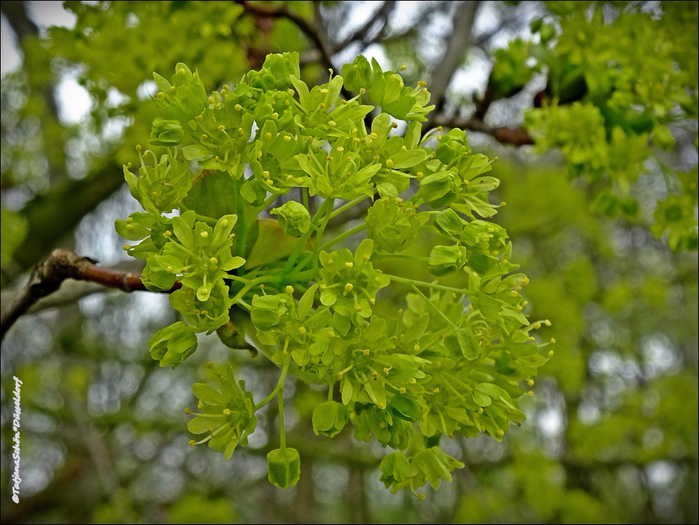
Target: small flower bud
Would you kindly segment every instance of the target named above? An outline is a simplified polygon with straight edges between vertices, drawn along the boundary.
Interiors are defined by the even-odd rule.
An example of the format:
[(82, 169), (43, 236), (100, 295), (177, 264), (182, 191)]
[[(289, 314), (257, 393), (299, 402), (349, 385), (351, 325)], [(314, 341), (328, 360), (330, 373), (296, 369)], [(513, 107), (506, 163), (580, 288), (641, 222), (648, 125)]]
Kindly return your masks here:
[(294, 290), (294, 289), (291, 285), (287, 285), (285, 288), (286, 293), (291, 294), (293, 294)]
[(352, 269), (354, 267), (354, 263), (352, 262), (346, 262), (345, 265), (347, 268)]
[(208, 232), (204, 230), (200, 232), (200, 236), (203, 238), (207, 238), (208, 236)]
[(352, 283), (346, 283), (344, 288), (346, 292), (350, 292), (352, 291), (354, 287)]
[(185, 408), (184, 411), (184, 413), (188, 415), (191, 414), (191, 410), (189, 408)]

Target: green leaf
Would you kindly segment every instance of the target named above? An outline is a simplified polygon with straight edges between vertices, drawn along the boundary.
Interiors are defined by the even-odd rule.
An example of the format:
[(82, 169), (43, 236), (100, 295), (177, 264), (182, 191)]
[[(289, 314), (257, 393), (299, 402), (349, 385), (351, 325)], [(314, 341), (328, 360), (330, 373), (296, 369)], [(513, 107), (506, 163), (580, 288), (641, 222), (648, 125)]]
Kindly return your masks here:
[(464, 227), (464, 222), (454, 210), (450, 209), (445, 209), (434, 216), (434, 224), (441, 233), (449, 237), (458, 237), (461, 233)]
[(227, 403), (224, 397), (210, 385), (203, 383), (196, 383), (192, 386), (192, 390), (196, 397), (206, 404), (223, 407)]
[(352, 383), (347, 376), (343, 376), (341, 382), (341, 387), (342, 403), (347, 406), (352, 400), (354, 391)]
[(412, 422), (417, 422), (422, 420), (422, 411), (418, 403), (414, 399), (402, 394), (395, 394), (390, 401), (390, 407), (399, 418)]
[(185, 247), (190, 249), (194, 249), (194, 243), (192, 229), (190, 225), (181, 217), (174, 217), (172, 221), (173, 230), (177, 238)]
[(319, 285), (317, 283), (308, 288), (299, 301), (298, 306), (298, 315), (299, 319), (305, 319), (310, 312), (313, 306), (314, 298)]
[(414, 167), (427, 159), (427, 152), (422, 149), (411, 149), (392, 156), (391, 159), (393, 162), (393, 169), (402, 169)]
[(430, 313), (424, 313), (414, 321), (410, 327), (408, 328), (403, 337), (403, 340), (409, 343), (415, 340), (419, 340), (424, 334), (429, 324), (430, 318)]
[(382, 409), (386, 407), (386, 391), (384, 387), (377, 380), (369, 379), (364, 385), (365, 388), (369, 396), (372, 401), (377, 407)]
[(313, 412), (312, 419), (313, 428), (316, 435), (321, 434), (325, 435), (329, 437), (333, 437), (339, 433), (344, 427), (348, 420), (348, 412), (344, 405), (334, 401), (327, 401), (316, 406)]
[(185, 159), (190, 161), (202, 159), (211, 156), (212, 152), (207, 148), (203, 146), (194, 144), (193, 145), (189, 145), (182, 148), (182, 153)]

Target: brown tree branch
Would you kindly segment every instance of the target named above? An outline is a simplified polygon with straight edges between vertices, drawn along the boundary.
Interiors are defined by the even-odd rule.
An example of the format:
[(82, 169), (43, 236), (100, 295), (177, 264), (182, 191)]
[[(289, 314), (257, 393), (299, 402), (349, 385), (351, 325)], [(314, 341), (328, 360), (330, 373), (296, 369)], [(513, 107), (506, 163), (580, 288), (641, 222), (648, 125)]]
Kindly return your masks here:
[(312, 23), (291, 10), (285, 5), (275, 8), (260, 5), (244, 0), (236, 0), (245, 10), (248, 13), (258, 17), (275, 18), (284, 18), (289, 20), (295, 24), (311, 41), (321, 54), (321, 58), (324, 64), (328, 68), (334, 68), (332, 61), (333, 50), (323, 31), (318, 27), (319, 19)]
[[(3, 312), (0, 321), (0, 340), (2, 340), (11, 326), (39, 300), (57, 291), (64, 280), (71, 279), (94, 282), (106, 287), (119, 289), (126, 292), (139, 291), (148, 291), (142, 281), (141, 276), (130, 272), (122, 272), (96, 266), (96, 261), (87, 257), (80, 256), (70, 250), (58, 248), (54, 250), (46, 260), (37, 265), (31, 274), (28, 283), (19, 293), (7, 310)], [(177, 281), (171, 289), (163, 293), (170, 293), (180, 288), (181, 284)]]
[[(85, 281), (77, 281), (72, 279), (64, 282), (58, 291), (42, 299), (33, 305), (24, 315), (29, 315), (37, 313), (47, 309), (57, 308), (77, 303), (81, 299), (90, 295), (100, 293), (106, 293), (105, 287), (100, 283)], [(124, 273), (130, 272), (136, 274), (140, 274), (144, 267), (144, 261), (135, 259), (124, 261), (107, 269)], [(16, 297), (23, 292), (23, 286), (10, 289), (3, 289), (0, 294), (1, 312), (5, 312), (9, 306), (14, 303)]]
[(396, 1), (385, 1), (380, 9), (362, 26), (342, 41), (336, 44), (335, 49), (340, 51), (356, 41), (360, 41), (363, 50), (373, 39), (369, 40), (368, 38), (369, 32), (379, 20), (384, 20), (381, 29), (377, 32), (377, 36), (383, 32), (387, 25), (389, 17), (396, 6)]
[(533, 139), (524, 128), (492, 127), (487, 124), (482, 120), (474, 116), (469, 118), (459, 117), (447, 118), (444, 114), (435, 116), (433, 122), (434, 126), (441, 126), (451, 128), (457, 128), (484, 133), (492, 136), (502, 144), (508, 144), (516, 146), (530, 145), (535, 143)]

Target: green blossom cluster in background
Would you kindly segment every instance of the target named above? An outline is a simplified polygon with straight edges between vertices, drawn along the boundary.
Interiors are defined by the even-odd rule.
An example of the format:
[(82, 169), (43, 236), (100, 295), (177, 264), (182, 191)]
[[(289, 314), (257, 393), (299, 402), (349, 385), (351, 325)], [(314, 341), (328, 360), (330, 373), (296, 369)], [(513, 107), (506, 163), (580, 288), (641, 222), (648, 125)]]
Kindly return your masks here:
[[(493, 160), (472, 152), (462, 130), (422, 132), (430, 96), (422, 81), (415, 89), (404, 85), (402, 77), (360, 57), (323, 85), (309, 87), (301, 80), (296, 52), (268, 56), (261, 70), (249, 72), (238, 85), (207, 93), (199, 73), (180, 63), (170, 81), (155, 73), (161, 117), (154, 119), (150, 142), (158, 151), (139, 147), (140, 167), (123, 169), (132, 194), (146, 210), (115, 224), (123, 238), (141, 243), (124, 246), (132, 256), (147, 260), (143, 281), (152, 291), (182, 286), (170, 295), (170, 303), (185, 318), (157, 332), (150, 341), (151, 355), (163, 366), (177, 366), (197, 349), (197, 333), (216, 331), (228, 346), (243, 347), (250, 341), (281, 369), (278, 385), (256, 404), (242, 382), (236, 383), (231, 365), (213, 366), (219, 389), (198, 382), (192, 389), (200, 402), (188, 427), (204, 443), (229, 458), (256, 428), (256, 412), (276, 398), (279, 404), (280, 448), (268, 453), (269, 481), (282, 488), (296, 484), (301, 473), (299, 453), (285, 443), (283, 396), (286, 374), (328, 386), (327, 401), (316, 405), (312, 419), (314, 432), (331, 438), (351, 424), (355, 438), (395, 449), (381, 463), (382, 481), (395, 492), (403, 486), (414, 492), (428, 482), (435, 488), (462, 464), (439, 449), (440, 436), (488, 434), (500, 441), (512, 423), (519, 425), (526, 417), (516, 406), (551, 353), (531, 333), (549, 321), (530, 323), (522, 311), (527, 306), (520, 292), (529, 281), (511, 261), (512, 248), (505, 229), (486, 220), (497, 212), (487, 196), (500, 182), (488, 174)], [(381, 271), (382, 259), (406, 258), (425, 265), (436, 278), (431, 283)], [(333, 237), (324, 234), (329, 221), (369, 202), (359, 224)], [(404, 308), (386, 318), (375, 313), (385, 288), (405, 294)], [(402, 253), (415, 245), (422, 232), (431, 232), (439, 241), (424, 254)], [(336, 246), (353, 236), (366, 237), (352, 250)], [(458, 274), (457, 287), (441, 284), (438, 277)], [(368, 130), (364, 118), (381, 108)], [(280, 195), (299, 196), (274, 207)], [(277, 219), (264, 218), (265, 210)]]
[(653, 213), (653, 233), (659, 238), (665, 234), (671, 249), (697, 250), (697, 222), (695, 216), (697, 170), (682, 172), (668, 167), (655, 152), (673, 150), (677, 132), (687, 131), (696, 135), (697, 103), (698, 76), (697, 3), (662, 2), (663, 17), (655, 17), (641, 9), (641, 5), (630, 5), (605, 15), (606, 5), (589, 2), (549, 2), (549, 14), (532, 22), (531, 27), (539, 42), (516, 39), (494, 53), (495, 62), (488, 87), (494, 99), (507, 98), (522, 90), (536, 72), (547, 71), (547, 87), (538, 96), (538, 106), (525, 112), (525, 127), (535, 140), (538, 153), (560, 147), (570, 176), (586, 175), (593, 184), (596, 208), (613, 219), (621, 215), (634, 221), (642, 212), (634, 192), (634, 183), (650, 169), (649, 159), (654, 159), (665, 179), (668, 194)]

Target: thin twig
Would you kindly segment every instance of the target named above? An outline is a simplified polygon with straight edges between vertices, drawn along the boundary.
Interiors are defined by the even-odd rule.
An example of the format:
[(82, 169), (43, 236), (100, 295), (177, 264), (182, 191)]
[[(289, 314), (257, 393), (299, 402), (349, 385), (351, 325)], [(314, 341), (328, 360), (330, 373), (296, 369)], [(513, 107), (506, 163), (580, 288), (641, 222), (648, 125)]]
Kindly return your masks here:
[(336, 44), (335, 49), (340, 51), (356, 41), (360, 41), (362, 45), (362, 48), (365, 48), (369, 42), (367, 38), (370, 30), (380, 19), (383, 19), (382, 29), (378, 33), (380, 34), (386, 26), (390, 15), (396, 6), (396, 1), (385, 1), (380, 9), (361, 27), (342, 41)]
[[(139, 291), (148, 291), (142, 281), (141, 276), (130, 272), (122, 272), (96, 266), (96, 261), (87, 257), (80, 256), (70, 250), (64, 249), (55, 249), (47, 259), (36, 266), (32, 272), (26, 286), (21, 290), (9, 308), (2, 313), (0, 321), (0, 340), (2, 340), (10, 327), (38, 301), (42, 298), (52, 294), (58, 290), (64, 280), (71, 279), (94, 282), (106, 287), (119, 289), (126, 292)], [(170, 293), (180, 288), (181, 284), (177, 281), (171, 289), (163, 293)]]
[(333, 51), (330, 43), (327, 39), (323, 32), (318, 26), (319, 20), (314, 23), (310, 23), (304, 18), (291, 10), (285, 5), (275, 8), (260, 5), (244, 0), (237, 0), (236, 3), (240, 4), (247, 12), (258, 17), (277, 18), (284, 18), (293, 22), (312, 42), (319, 51), (323, 62), (327, 68), (334, 68), (332, 60)]

